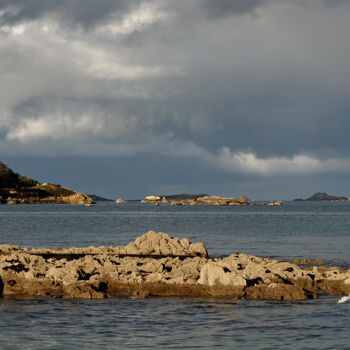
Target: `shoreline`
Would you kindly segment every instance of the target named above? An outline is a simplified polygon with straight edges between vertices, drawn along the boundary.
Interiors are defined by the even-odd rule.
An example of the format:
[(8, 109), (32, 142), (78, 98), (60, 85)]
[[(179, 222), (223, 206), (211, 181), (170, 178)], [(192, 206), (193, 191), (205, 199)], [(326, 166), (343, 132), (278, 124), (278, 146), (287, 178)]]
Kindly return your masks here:
[[(0, 245), (0, 297), (35, 297), (83, 299), (117, 297), (142, 298), (153, 297), (226, 297), (236, 299), (301, 300), (317, 299), (319, 293), (342, 295), (350, 295), (350, 270), (345, 270), (338, 267), (320, 267), (321, 261), (300, 260), (292, 263), (283, 259), (277, 260), (236, 253), (222, 258), (210, 258), (203, 243), (192, 243), (187, 239), (172, 238), (165, 233), (150, 231), (126, 246), (116, 247), (98, 247), (47, 249), (29, 249), (8, 245)], [(307, 267), (296, 265), (305, 262)]]

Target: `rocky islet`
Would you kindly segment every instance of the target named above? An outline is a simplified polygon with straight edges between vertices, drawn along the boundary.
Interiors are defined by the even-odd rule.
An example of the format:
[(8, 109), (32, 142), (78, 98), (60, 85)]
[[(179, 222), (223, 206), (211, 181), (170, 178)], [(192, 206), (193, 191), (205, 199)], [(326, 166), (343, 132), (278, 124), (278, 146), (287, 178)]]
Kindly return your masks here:
[(317, 266), (301, 266), (285, 261), (240, 254), (233, 254), (224, 258), (210, 258), (203, 243), (192, 243), (187, 239), (173, 238), (164, 233), (150, 231), (125, 246), (49, 249), (23, 249), (17, 246), (0, 245), (0, 296), (5, 297), (15, 297), (94, 298), (101, 298), (121, 296), (133, 298), (142, 298), (151, 296), (212, 297), (225, 297), (243, 299), (301, 300), (317, 298), (319, 292), (343, 295), (350, 295), (350, 270), (344, 270), (338, 267), (328, 268)]

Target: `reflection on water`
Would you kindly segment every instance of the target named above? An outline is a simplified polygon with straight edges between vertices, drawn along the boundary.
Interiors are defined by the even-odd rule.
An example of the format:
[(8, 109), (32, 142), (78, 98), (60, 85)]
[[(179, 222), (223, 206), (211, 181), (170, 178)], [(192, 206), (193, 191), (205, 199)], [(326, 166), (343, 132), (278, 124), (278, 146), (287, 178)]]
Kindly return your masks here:
[(335, 308), (336, 297), (324, 297), (317, 301), (297, 302), (283, 302), (212, 300), (186, 299), (181, 298), (167, 299), (159, 298), (143, 300), (114, 299), (81, 301), (57, 300), (0, 300), (0, 349), (33, 349), (82, 349), (109, 349), (164, 348), (178, 349), (189, 348), (214, 348), (230, 349), (236, 346), (246, 349), (337, 349), (346, 349), (348, 345), (348, 327), (350, 304)]

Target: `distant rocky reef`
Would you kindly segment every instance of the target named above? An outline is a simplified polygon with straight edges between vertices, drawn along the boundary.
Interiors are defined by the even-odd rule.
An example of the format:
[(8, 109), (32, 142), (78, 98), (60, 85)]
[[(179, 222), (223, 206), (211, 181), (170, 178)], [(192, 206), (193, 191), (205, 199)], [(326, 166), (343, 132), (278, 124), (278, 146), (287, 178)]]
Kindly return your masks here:
[[(155, 296), (170, 297), (178, 296), (185, 297), (225, 297), (239, 299), (304, 300), (317, 298), (319, 293), (346, 295), (350, 294), (350, 270), (345, 270), (338, 267), (327, 268), (318, 266), (323, 261), (297, 260), (301, 264), (293, 264), (284, 260), (276, 260), (237, 253), (223, 258), (210, 258), (203, 243), (192, 243), (186, 238), (173, 238), (165, 233), (150, 231), (126, 246), (116, 247), (99, 247), (48, 249), (28, 249), (10, 245), (0, 245), (0, 297), (7, 297), (94, 298), (120, 297), (143, 298)], [(304, 263), (312, 265), (301, 266)]]
[(337, 201), (349, 201), (349, 198), (342, 196), (328, 195), (327, 193), (323, 192), (317, 192), (310, 197), (306, 199), (302, 199), (300, 198), (293, 200), (296, 201)]
[(36, 180), (22, 176), (14, 172), (4, 164), (0, 162), (0, 204), (83, 204), (90, 205), (93, 203), (93, 199), (85, 194), (76, 192), (70, 189), (62, 187), (58, 185), (47, 183), (41, 183)]
[[(236, 197), (228, 197), (212, 196), (204, 195), (180, 194), (182, 195), (164, 196), (147, 196), (140, 202), (145, 203), (153, 203), (159, 205), (162, 203), (168, 203), (172, 206), (195, 206), (193, 205), (202, 206), (253, 206), (258, 204), (250, 200), (247, 196), (243, 195)], [(267, 203), (261, 203), (258, 205), (280, 206), (284, 205), (282, 201), (271, 201)]]

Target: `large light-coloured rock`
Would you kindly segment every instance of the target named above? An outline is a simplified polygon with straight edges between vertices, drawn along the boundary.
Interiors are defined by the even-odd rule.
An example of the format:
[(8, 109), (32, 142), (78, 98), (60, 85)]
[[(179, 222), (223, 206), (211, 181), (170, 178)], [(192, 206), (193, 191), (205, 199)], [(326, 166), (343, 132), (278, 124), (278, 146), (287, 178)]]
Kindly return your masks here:
[(89, 204), (93, 203), (93, 201), (88, 195), (81, 193), (77, 193), (64, 197), (62, 197), (62, 202), (65, 204)]
[(128, 202), (122, 199), (123, 198), (118, 198), (115, 202), (118, 204), (122, 203), (126, 203)]
[(152, 196), (147, 196), (146, 195), (145, 200), (153, 201), (157, 201), (161, 199), (159, 196), (150, 195)]
[(105, 254), (128, 255), (146, 255), (181, 256), (192, 256), (190, 257), (198, 256), (207, 257), (208, 255), (205, 245), (202, 243), (192, 243), (186, 238), (181, 239), (172, 237), (167, 234), (160, 232), (150, 231), (139, 237), (134, 241), (125, 246), (115, 247), (111, 247), (105, 246), (97, 247), (75, 248), (77, 247), (67, 248), (49, 249), (45, 248), (39, 249), (32, 249), (30, 253), (37, 254), (58, 254), (62, 255), (67, 254)]
[(121, 253), (125, 254), (148, 255), (183, 256), (198, 256), (207, 257), (207, 251), (203, 243), (192, 243), (187, 239), (173, 238), (167, 234), (161, 232), (149, 231), (149, 232), (138, 238), (134, 242), (130, 243), (125, 247), (121, 249)]
[(321, 290), (331, 294), (350, 294), (350, 271), (337, 268), (311, 267), (303, 268), (285, 261), (280, 261), (243, 254), (233, 254), (224, 258), (208, 258), (205, 246), (201, 243), (192, 243), (187, 239), (173, 238), (166, 234), (150, 231), (124, 247), (100, 247), (26, 250), (16, 246), (0, 245), (0, 295), (20, 297), (24, 295), (72, 298), (99, 298), (120, 295), (135, 298), (151, 296), (222, 296), (234, 298), (291, 300), (303, 300), (317, 297), (317, 292)]
[(18, 246), (14, 245), (2, 244), (4, 245), (0, 245), (0, 254), (5, 253), (9, 253), (15, 251), (20, 251), (18, 250), (22, 251), (22, 249)]
[(312, 297), (316, 297), (316, 292), (317, 288), (314, 283), (312, 276), (296, 265), (285, 262), (241, 254), (233, 254), (226, 258), (215, 261), (209, 261), (202, 269), (198, 283), (209, 287), (209, 292), (213, 295), (227, 295), (229, 288), (242, 287), (242, 297), (246, 296), (249, 298), (282, 299), (286, 300), (305, 299)]
[(161, 202), (161, 198), (159, 196), (155, 196), (151, 195), (152, 196), (146, 196), (144, 200), (141, 200), (141, 203), (159, 203)]

